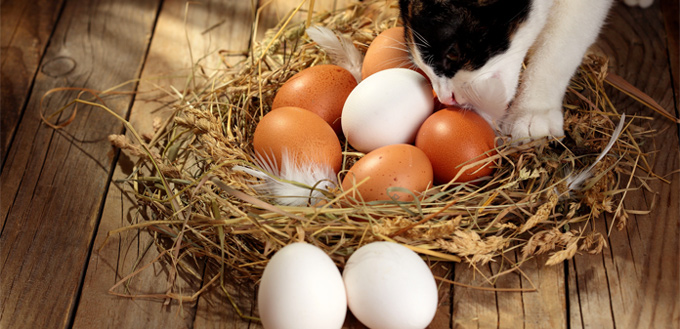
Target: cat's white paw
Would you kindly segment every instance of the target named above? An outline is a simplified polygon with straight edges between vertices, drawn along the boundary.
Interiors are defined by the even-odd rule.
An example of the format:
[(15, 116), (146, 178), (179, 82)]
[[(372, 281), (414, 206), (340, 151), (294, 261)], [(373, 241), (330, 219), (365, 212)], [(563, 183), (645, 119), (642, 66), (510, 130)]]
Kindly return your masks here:
[(503, 121), (501, 125), (502, 132), (507, 135), (511, 136), (515, 143), (525, 143), (537, 139), (548, 136), (560, 138), (564, 136), (564, 120), (561, 108), (555, 108), (548, 110), (534, 110), (512, 111), (509, 114)]
[(629, 6), (640, 6), (641, 8), (645, 8), (649, 7), (653, 4), (654, 0), (624, 0), (624, 3), (628, 5)]

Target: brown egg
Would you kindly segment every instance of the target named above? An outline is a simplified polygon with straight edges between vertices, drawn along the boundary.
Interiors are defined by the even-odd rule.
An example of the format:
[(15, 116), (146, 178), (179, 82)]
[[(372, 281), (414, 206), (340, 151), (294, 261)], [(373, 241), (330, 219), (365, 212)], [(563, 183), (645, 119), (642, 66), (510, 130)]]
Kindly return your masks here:
[[(485, 153), (495, 149), (495, 134), (492, 128), (483, 118), (473, 111), (453, 107), (449, 107), (436, 112), (429, 117), (421, 126), (416, 137), (415, 143), (429, 158), (433, 167), (435, 182), (439, 184), (447, 183), (455, 177), (464, 165), (481, 160), (493, 154), (493, 151), (485, 155)], [(465, 182), (493, 174), (494, 170), (490, 162), (469, 169), (462, 173), (456, 182)]]
[(371, 43), (365, 55), (362, 67), (362, 80), (373, 74), (380, 71), (391, 68), (404, 68), (413, 69), (417, 71), (427, 78), (427, 77), (421, 70), (417, 69), (415, 65), (411, 60), (409, 56), (409, 51), (405, 43), (403, 27), (394, 27), (381, 32)]
[(354, 199), (368, 201), (391, 200), (390, 195), (397, 201), (413, 201), (413, 195), (402, 191), (387, 192), (389, 187), (400, 187), (412, 191), (416, 194), (426, 190), (432, 183), (433, 173), (431, 164), (424, 152), (412, 145), (406, 144), (393, 144), (373, 150), (357, 161), (347, 173), (344, 178), (342, 184), (343, 190), (348, 190), (368, 177), (368, 180), (357, 187), (347, 195)]
[(350, 93), (357, 85), (356, 80), (350, 72), (343, 68), (335, 65), (317, 65), (303, 70), (294, 75), (280, 87), (276, 94), (272, 105), (272, 109), (288, 106), (299, 107), (314, 112), (326, 121), (339, 136), (342, 132), (340, 119), (345, 101)]
[(333, 130), (322, 118), (308, 110), (296, 107), (282, 107), (271, 111), (263, 117), (256, 127), (253, 138), (253, 144), (256, 154), (271, 162), (275, 161), (279, 169), (282, 162), (282, 155), (287, 152), (289, 157), (306, 164), (321, 164), (330, 166), (335, 172), (339, 172), (342, 161), (341, 146), (337, 136)]

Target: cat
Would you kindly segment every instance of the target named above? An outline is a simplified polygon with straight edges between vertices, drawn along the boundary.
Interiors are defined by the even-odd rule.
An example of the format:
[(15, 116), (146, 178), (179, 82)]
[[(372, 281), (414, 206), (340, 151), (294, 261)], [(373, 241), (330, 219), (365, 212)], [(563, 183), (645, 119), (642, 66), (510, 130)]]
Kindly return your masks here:
[[(598, 36), (614, 0), (399, 0), (400, 12), (405, 28), (405, 39), (412, 61), (428, 76), (441, 103), (474, 109), (503, 134), (511, 136), (514, 141), (520, 143), (547, 136), (564, 137), (562, 101), (571, 78), (582, 61), (583, 56)], [(649, 6), (653, 0), (624, 0), (629, 5)], [(524, 62), (525, 68), (519, 79)]]

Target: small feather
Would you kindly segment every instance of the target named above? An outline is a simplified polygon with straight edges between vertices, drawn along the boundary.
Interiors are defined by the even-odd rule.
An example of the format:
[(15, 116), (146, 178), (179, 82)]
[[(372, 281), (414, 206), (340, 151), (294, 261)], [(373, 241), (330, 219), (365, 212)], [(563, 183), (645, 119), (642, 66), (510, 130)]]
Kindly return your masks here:
[(280, 168), (273, 157), (257, 155), (255, 163), (260, 168), (254, 168), (242, 166), (235, 166), (233, 170), (244, 172), (258, 179), (251, 182), (251, 186), (260, 194), (274, 197), (278, 204), (293, 206), (303, 206), (309, 204), (315, 204), (326, 199), (323, 192), (329, 190), (337, 185), (336, 173), (329, 165), (312, 163), (292, 157), (284, 150)]
[(323, 49), (330, 57), (333, 63), (348, 70), (355, 78), (357, 82), (361, 81), (361, 69), (363, 62), (363, 55), (354, 45), (351, 39), (341, 35), (337, 35), (328, 28), (320, 26), (312, 26), (306, 29), (307, 35)]
[(613, 146), (616, 141), (621, 133), (623, 129), (625, 121), (625, 114), (622, 114), (619, 123), (613, 133), (610, 140), (604, 149), (593, 163), (589, 167), (578, 174), (570, 177), (567, 180), (567, 187), (571, 190), (578, 190), (582, 188), (583, 183), (593, 175), (592, 172), (596, 164), (600, 162), (607, 154)]

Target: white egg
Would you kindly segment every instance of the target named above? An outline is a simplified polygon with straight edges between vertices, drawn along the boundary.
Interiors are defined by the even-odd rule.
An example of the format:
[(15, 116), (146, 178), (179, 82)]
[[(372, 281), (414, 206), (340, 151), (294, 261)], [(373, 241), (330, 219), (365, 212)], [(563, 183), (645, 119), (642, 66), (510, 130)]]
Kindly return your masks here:
[(381, 71), (373, 74), (359, 83), (350, 94), (344, 104), (341, 120), (343, 134), (354, 148), (365, 153), (383, 146), (395, 144), (409, 144), (413, 142), (420, 126), (433, 111), (434, 105), (434, 98), (431, 85), (422, 75), (412, 70), (400, 68), (394, 68)]
[(349, 309), (358, 320), (368, 327), (374, 329), (423, 329), (432, 321), (436, 312), (438, 301), (437, 287), (431, 271), (424, 261), (413, 251), (397, 243), (385, 242), (374, 242), (361, 247), (348, 259), (343, 274), (347, 295)]
[(284, 247), (275, 254), (267, 264), (262, 277), (258, 294), (258, 303), (259, 313), (264, 329), (298, 329), (341, 328), (344, 322), (347, 310), (346, 296), (343, 281), (340, 272), (329, 256), (319, 248), (307, 243), (294, 243)]

